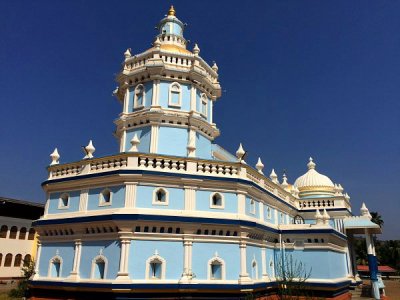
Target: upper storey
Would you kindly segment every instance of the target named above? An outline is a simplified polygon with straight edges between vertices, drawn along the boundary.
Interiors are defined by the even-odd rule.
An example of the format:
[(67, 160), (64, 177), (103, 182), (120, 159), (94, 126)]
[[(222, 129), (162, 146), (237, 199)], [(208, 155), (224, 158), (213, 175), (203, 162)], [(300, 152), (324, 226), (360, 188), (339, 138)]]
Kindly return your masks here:
[(220, 134), (213, 120), (213, 104), (221, 95), (221, 89), (218, 79), (218, 68), (215, 63), (211, 67), (199, 56), (200, 50), (196, 43), (192, 52), (186, 49), (188, 41), (183, 37), (184, 25), (175, 15), (175, 11), (172, 6), (166, 17), (160, 21), (157, 27), (158, 33), (151, 48), (137, 55), (132, 55), (130, 49), (126, 50), (123, 68), (117, 77), (118, 87), (114, 93), (123, 105), (123, 111), (116, 123), (117, 127), (116, 135), (120, 142), (120, 152), (128, 152), (133, 139), (140, 140), (139, 152), (213, 159), (213, 141)]

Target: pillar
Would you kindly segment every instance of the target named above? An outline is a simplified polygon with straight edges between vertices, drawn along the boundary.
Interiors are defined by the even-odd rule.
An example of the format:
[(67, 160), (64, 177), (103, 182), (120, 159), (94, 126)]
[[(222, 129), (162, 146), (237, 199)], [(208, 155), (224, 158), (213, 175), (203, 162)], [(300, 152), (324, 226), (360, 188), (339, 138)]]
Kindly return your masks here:
[(39, 276), (40, 278), (39, 272), (39, 268), (41, 253), (41, 242), (39, 241), (37, 241), (37, 253), (35, 263), (35, 272), (34, 279), (38, 278)]
[(373, 296), (376, 300), (380, 299), (380, 296), (377, 273), (378, 275), (378, 269), (377, 260), (375, 254), (375, 250), (373, 241), (372, 236), (368, 231), (368, 229), (365, 230), (368, 259), (372, 289)]
[(183, 269), (182, 278), (181, 276), (180, 282), (188, 282), (193, 279), (192, 262), (192, 250), (193, 242), (192, 238), (184, 237), (183, 245), (184, 247)]
[[(120, 243), (121, 247), (120, 256), (119, 269), (116, 280), (129, 280), (128, 261), (129, 263), (129, 253), (131, 241), (130, 237), (125, 236), (121, 236), (120, 239)], [(121, 231), (120, 234), (124, 234)], [(131, 232), (128, 233), (131, 234)]]
[(262, 271), (262, 278), (263, 280), (267, 280), (268, 278), (267, 268), (266, 253), (266, 248), (264, 244), (261, 248)]
[(239, 248), (240, 246), (240, 268), (239, 283), (247, 283), (251, 282), (251, 280), (248, 274), (247, 269), (247, 245), (245, 241), (240, 241)]
[(79, 279), (79, 271), (80, 267), (81, 253), (82, 242), (80, 239), (76, 239), (78, 240), (75, 240), (74, 258), (73, 263), (73, 268), (70, 274), (69, 278), (72, 279)]

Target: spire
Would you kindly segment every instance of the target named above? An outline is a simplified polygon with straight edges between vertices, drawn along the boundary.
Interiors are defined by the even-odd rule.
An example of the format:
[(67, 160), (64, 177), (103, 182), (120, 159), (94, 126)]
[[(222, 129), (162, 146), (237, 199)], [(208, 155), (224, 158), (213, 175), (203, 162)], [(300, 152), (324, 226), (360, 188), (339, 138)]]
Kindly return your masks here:
[(270, 174), (270, 178), (273, 183), (279, 184), (278, 177), (274, 170), (273, 168)]
[(51, 156), (52, 161), (50, 165), (54, 165), (59, 164), (59, 160), (60, 156), (58, 152), (58, 150), (56, 147), (53, 152), (50, 154), (50, 158)]
[(259, 173), (262, 174), (263, 174), (263, 171), (264, 165), (261, 160), (259, 156), (257, 163), (256, 166), (255, 166)]
[(137, 135), (136, 132), (135, 134), (131, 141), (130, 142), (132, 146), (131, 147), (129, 151), (132, 152), (138, 152), (138, 145), (140, 144), (140, 140)]
[(125, 59), (127, 59), (131, 57), (131, 50), (129, 47), (124, 53)]
[(175, 17), (176, 15), (175, 9), (174, 8), (172, 4), (168, 12), (168, 16), (172, 16)]
[(196, 42), (192, 51), (194, 55), (198, 55), (200, 53), (200, 49), (197, 44)]
[(283, 173), (283, 180), (281, 185), (285, 190), (287, 189), (289, 185), (287, 181), (287, 178), (286, 173)]
[(307, 164), (309, 171), (311, 169), (315, 169), (316, 164), (314, 163), (312, 157), (309, 158), (309, 163)]

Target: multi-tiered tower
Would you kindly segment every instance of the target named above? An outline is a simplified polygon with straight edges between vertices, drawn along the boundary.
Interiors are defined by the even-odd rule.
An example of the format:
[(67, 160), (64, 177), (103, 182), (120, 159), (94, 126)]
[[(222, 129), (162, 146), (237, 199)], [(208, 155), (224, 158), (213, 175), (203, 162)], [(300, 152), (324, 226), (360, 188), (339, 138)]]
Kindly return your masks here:
[(183, 36), (184, 26), (171, 7), (166, 17), (160, 21), (153, 47), (142, 53), (133, 56), (130, 49), (126, 51), (122, 71), (117, 77), (118, 87), (114, 92), (124, 108), (116, 123), (116, 133), (120, 146), (119, 153), (101, 158), (94, 158), (95, 147), (91, 141), (85, 149), (85, 158), (73, 163), (60, 164), (58, 150), (52, 152), (48, 179), (42, 184), (47, 196), (45, 215), (34, 224), (40, 236), (35, 275), (31, 283), (35, 297), (48, 299), (99, 298), (119, 298), (130, 299), (188, 297), (192, 299), (229, 298), (243, 298), (249, 293), (267, 296), (276, 293), (277, 282), (282, 278), (282, 263), (288, 255), (312, 270), (307, 284), (315, 296), (332, 298), (344, 296), (357, 279), (352, 252), (346, 234), (346, 228), (375, 228), (368, 219), (368, 211), (363, 210), (363, 217), (352, 220), (349, 199), (342, 187), (316, 171), (314, 162), (310, 160), (307, 172), (291, 185), (286, 177), (280, 182), (273, 169), (268, 178), (263, 173), (264, 166), (260, 159), (254, 169), (243, 160), (245, 152), (241, 144), (235, 156), (213, 143), (219, 132), (213, 121), (213, 104), (221, 95), (216, 63), (211, 67), (199, 56), (200, 50), (196, 44), (192, 51), (187, 50), (187, 41)]

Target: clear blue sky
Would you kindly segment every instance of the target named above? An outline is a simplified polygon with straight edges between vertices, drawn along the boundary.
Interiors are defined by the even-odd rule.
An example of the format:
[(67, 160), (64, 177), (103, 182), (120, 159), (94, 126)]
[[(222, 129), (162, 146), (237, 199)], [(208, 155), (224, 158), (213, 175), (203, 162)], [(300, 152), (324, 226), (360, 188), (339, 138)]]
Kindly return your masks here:
[[(384, 239), (399, 239), (400, 189), (400, 1), (209, 1), (174, 1), (178, 17), (189, 24), (184, 37), (199, 44), (202, 57), (209, 62), (216, 60), (224, 95), (215, 106), (214, 118), (222, 133), (216, 142), (234, 153), (240, 141), (249, 153), (248, 163), (253, 164), (260, 155), (268, 172), (273, 167), (281, 174), (286, 168), (290, 183), (305, 172), (308, 157), (313, 155), (319, 171), (342, 185), (352, 198), (353, 211), (357, 214), (363, 200), (372, 211), (379, 211), (385, 222)], [(121, 110), (120, 104), (110, 95), (116, 85), (114, 78), (120, 67), (125, 49), (129, 47), (136, 54), (150, 47), (156, 33), (154, 27), (167, 11), (171, 2), (167, 1), (1, 1), (0, 6), (0, 66), (1, 118), (0, 195), (41, 202), (46, 200), (39, 184), (46, 179), (46, 167), (49, 163), (49, 154), (58, 146), (62, 163), (82, 159), (81, 146), (93, 139), (97, 157), (118, 152), (118, 145), (112, 134), (114, 127), (113, 121)]]

